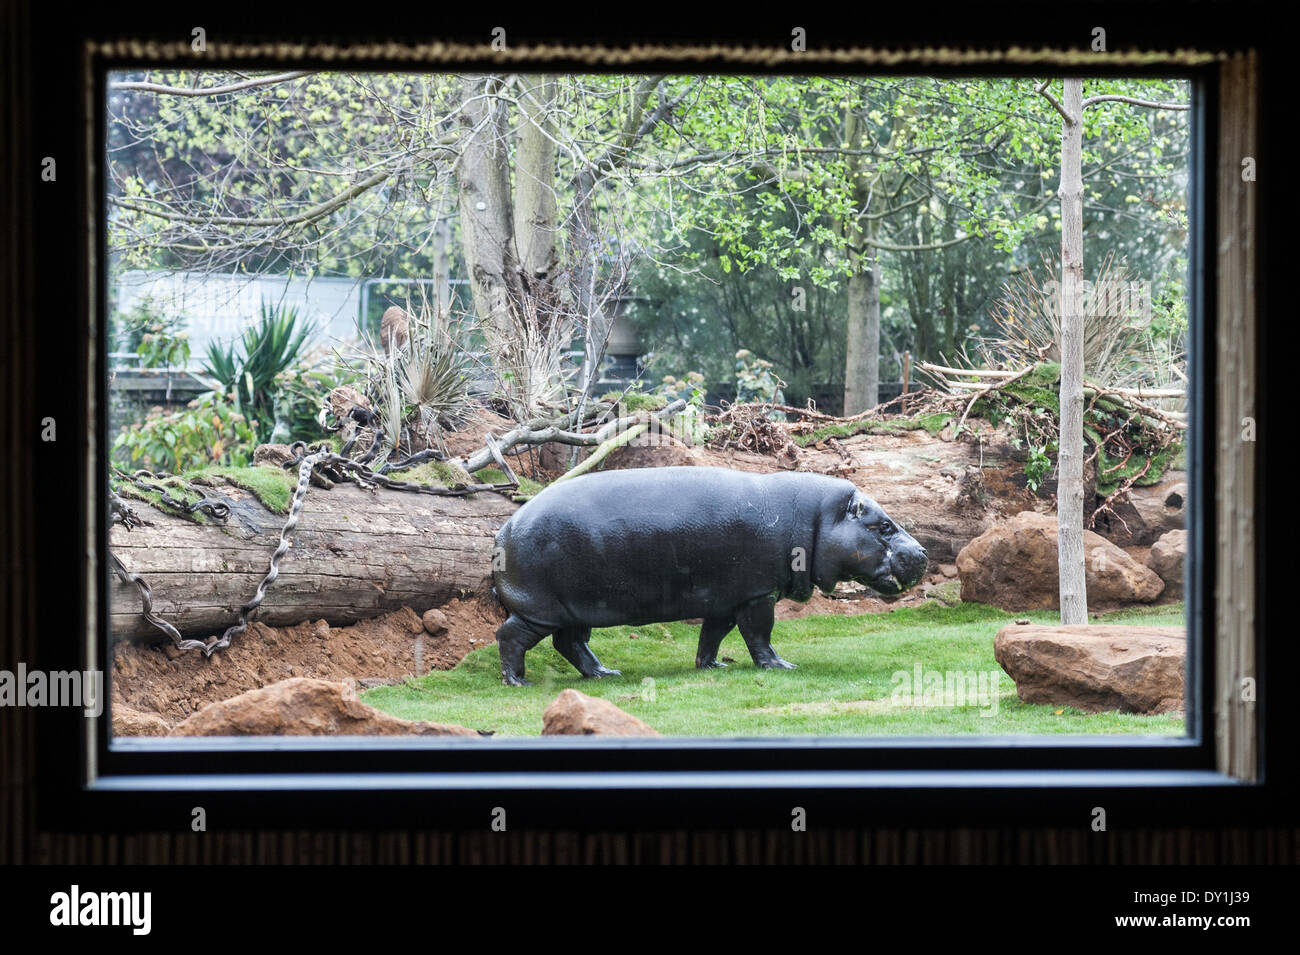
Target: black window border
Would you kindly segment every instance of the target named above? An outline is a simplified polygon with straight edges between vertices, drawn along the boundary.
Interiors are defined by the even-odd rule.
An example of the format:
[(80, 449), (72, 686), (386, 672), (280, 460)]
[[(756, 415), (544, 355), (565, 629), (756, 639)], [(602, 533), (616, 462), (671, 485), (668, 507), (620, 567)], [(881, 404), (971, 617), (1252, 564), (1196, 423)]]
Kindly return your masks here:
[[(1027, 823), (1122, 804), (1138, 818), (1162, 824), (1260, 821), (1285, 803), (1276, 778), (1246, 785), (1216, 772), (1213, 734), (1214, 509), (1214, 459), (1215, 303), (1214, 272), (1217, 64), (1194, 67), (1109, 64), (1073, 71), (1085, 75), (1157, 75), (1189, 78), (1194, 84), (1192, 222), (1190, 251), (1194, 326), (1193, 439), (1189, 449), (1194, 573), (1202, 585), (1189, 588), (1189, 737), (1175, 740), (1094, 737), (934, 739), (663, 740), (475, 741), (472, 746), (444, 741), (366, 742), (352, 749), (346, 741), (185, 741), (108, 743), (108, 719), (99, 720), (92, 740), (78, 710), (45, 710), (37, 716), (41, 825), (65, 829), (147, 828), (196, 804), (222, 807), (227, 824), (263, 829), (312, 824), (342, 826), (480, 828), (487, 806), (502, 804), (538, 825), (589, 825), (603, 819), (647, 827), (679, 825), (715, 808), (728, 826), (747, 818), (782, 825), (791, 805), (816, 806), (825, 818), (861, 823), (865, 809), (888, 821)], [(64, 325), (37, 319), (38, 408), (57, 414), (62, 441), (37, 447), (37, 461), (65, 478), (37, 482), (37, 514), (52, 516), (38, 526), (39, 667), (50, 670), (85, 666), (80, 635), (93, 605), (106, 648), (106, 603), (94, 604), (84, 584), (89, 520), (99, 554), (108, 546), (102, 493), (87, 501), (77, 475), (102, 475), (106, 380), (102, 341), (91, 368), (77, 342), (84, 341), (92, 300), (104, 301), (102, 164), (87, 151), (102, 142), (104, 72), (142, 63), (142, 57), (102, 58), (65, 45), (58, 62), (75, 68), (55, 84), (55, 110), (36, 118), (45, 140), (96, 169), (95, 182), (72, 191), (68, 172), (58, 196), (37, 193), (35, 263), (38, 288), (76, 289), (75, 307)], [(963, 66), (852, 67), (838, 72), (1021, 75), (1062, 75), (1059, 67), (1031, 69)], [(384, 62), (293, 61), (296, 68), (384, 69)], [(100, 441), (86, 445), (88, 388), (100, 388), (96, 423)], [(212, 59), (204, 67), (272, 68), (284, 62)], [(430, 772), (429, 749), (456, 759), (456, 768)], [(85, 281), (92, 252), (100, 271), (95, 292)], [(1271, 679), (1260, 671), (1261, 727)], [(96, 72), (90, 96), (81, 85), (81, 66)], [(1261, 189), (1259, 215), (1262, 231), (1270, 221)], [(107, 593), (107, 566), (101, 565), (100, 594)], [(550, 69), (591, 69), (561, 61)], [(75, 388), (69, 387), (69, 364), (76, 365)], [(1261, 316), (1265, 269), (1259, 271)], [(1266, 606), (1255, 604), (1263, 630)]]

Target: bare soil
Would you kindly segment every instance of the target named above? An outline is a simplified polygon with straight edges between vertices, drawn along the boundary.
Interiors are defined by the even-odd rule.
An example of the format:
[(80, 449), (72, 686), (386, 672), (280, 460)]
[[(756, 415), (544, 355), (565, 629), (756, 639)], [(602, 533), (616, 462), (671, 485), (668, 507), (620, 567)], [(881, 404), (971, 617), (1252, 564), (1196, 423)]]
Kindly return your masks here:
[(323, 619), (280, 628), (254, 623), (225, 650), (207, 658), (197, 652), (179, 652), (169, 644), (155, 648), (135, 641), (115, 644), (112, 677), (112, 704), (159, 717), (172, 727), (206, 705), (292, 677), (310, 677), (338, 682), (355, 681), (361, 688), (422, 675), (432, 670), (453, 669), (469, 652), (493, 641), (504, 613), (490, 596), (454, 599), (440, 608), (447, 618), (447, 630), (435, 636), (425, 632), (420, 615), (407, 608), (344, 627), (330, 627)]

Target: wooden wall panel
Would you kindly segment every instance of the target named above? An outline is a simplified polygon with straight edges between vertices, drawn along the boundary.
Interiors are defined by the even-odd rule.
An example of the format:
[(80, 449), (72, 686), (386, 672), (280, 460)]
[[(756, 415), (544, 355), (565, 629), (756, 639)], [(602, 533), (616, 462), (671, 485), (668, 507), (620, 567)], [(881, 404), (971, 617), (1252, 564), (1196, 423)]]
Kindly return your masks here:
[(1258, 317), (1256, 313), (1255, 273), (1258, 244), (1255, 182), (1243, 180), (1243, 160), (1258, 157), (1258, 84), (1256, 54), (1250, 53), (1229, 57), (1220, 68), (1217, 278), (1217, 474), (1216, 504), (1217, 538), (1215, 599), (1216, 693), (1216, 745), (1218, 770), (1246, 781), (1259, 778), (1259, 753), (1255, 695), (1243, 692), (1243, 680), (1259, 681), (1256, 631), (1257, 553), (1256, 510), (1256, 440), (1246, 438), (1246, 430), (1256, 419)]

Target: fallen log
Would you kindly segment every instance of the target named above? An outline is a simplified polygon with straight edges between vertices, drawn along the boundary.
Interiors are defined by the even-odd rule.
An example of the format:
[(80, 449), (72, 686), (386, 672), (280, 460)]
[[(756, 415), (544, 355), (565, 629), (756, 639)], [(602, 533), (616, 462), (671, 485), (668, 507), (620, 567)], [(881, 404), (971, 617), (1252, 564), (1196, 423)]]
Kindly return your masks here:
[[(495, 532), (519, 506), (500, 494), (484, 493), (463, 497), (435, 497), (382, 489), (368, 490), (350, 484), (308, 492), (279, 575), (252, 619), (279, 626), (324, 618), (331, 625), (349, 624), (406, 606), (420, 612), (467, 593), (485, 593), (490, 585), (491, 555)], [(208, 495), (231, 506), (227, 524), (197, 523), (135, 499), (129, 504), (146, 523), (129, 530), (119, 524), (110, 529), (109, 545), (127, 569), (141, 575), (152, 590), (154, 611), (188, 637), (200, 638), (220, 633), (238, 620), (240, 608), (254, 593), (267, 570), (286, 518), (267, 509), (252, 493), (236, 487), (213, 488)], [(109, 589), (111, 638), (167, 638), (143, 618), (138, 589), (114, 578)]]

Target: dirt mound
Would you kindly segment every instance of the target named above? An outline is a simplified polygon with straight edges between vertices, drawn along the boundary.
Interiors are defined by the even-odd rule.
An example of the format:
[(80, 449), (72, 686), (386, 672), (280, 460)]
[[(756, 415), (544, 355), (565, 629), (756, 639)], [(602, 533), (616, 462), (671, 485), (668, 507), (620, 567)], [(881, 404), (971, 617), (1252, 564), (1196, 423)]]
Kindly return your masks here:
[(498, 435), (503, 434), (515, 427), (515, 422), (484, 407), (477, 407), (469, 415), (457, 431), (450, 431), (443, 434), (444, 443), (449, 454), (458, 457), (467, 457), (485, 447), (484, 435), (492, 431)]
[(656, 434), (651, 442), (639, 443), (636, 439), (610, 452), (603, 465), (603, 470), (614, 470), (659, 467), (711, 465), (715, 463), (707, 458), (706, 449), (688, 446), (677, 438), (668, 435)]
[(778, 602), (775, 609), (775, 619), (780, 620), (796, 619), (812, 615), (854, 615), (891, 612), (896, 609), (919, 606), (928, 600), (943, 598), (944, 602), (951, 602), (947, 593), (940, 593), (937, 589), (947, 584), (954, 584), (949, 590), (956, 590), (955, 583), (940, 573), (926, 575), (921, 583), (901, 595), (884, 597), (866, 587), (852, 583), (840, 583), (832, 595), (827, 595), (817, 590), (806, 604), (784, 599)]
[(454, 599), (440, 608), (447, 619), (447, 630), (435, 636), (426, 632), (419, 615), (409, 607), (349, 626), (333, 628), (321, 620), (280, 628), (254, 623), (227, 648), (209, 659), (196, 652), (183, 653), (168, 645), (156, 649), (134, 641), (115, 643), (112, 682), (112, 705), (160, 717), (171, 727), (209, 704), (297, 676), (341, 682), (351, 679), (363, 686), (399, 681), (437, 669), (451, 669), (471, 651), (493, 641), (504, 613), (490, 597)]

